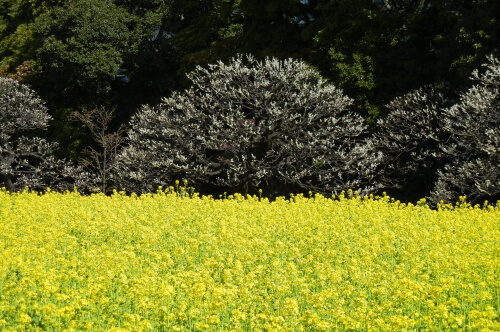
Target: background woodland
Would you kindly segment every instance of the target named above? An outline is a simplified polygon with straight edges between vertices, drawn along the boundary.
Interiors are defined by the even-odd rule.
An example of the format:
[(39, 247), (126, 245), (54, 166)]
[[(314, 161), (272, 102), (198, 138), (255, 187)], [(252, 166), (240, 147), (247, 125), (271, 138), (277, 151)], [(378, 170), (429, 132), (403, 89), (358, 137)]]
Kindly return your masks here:
[[(368, 193), (385, 191), (399, 199), (412, 202), (426, 196), (435, 201), (453, 201), (466, 194), (474, 203), (500, 198), (499, 70), (500, 2), (493, 0), (348, 0), (108, 0), (7, 0), (0, 2), (0, 73), (2, 77), (2, 128), (0, 132), (2, 182), (10, 189), (21, 190), (26, 185), (40, 189), (47, 185), (105, 191), (124, 185), (129, 191), (154, 192), (154, 187), (185, 179), (203, 193), (243, 192), (256, 193), (260, 187), (272, 197), (299, 191), (331, 193), (350, 188)], [(150, 159), (140, 147), (147, 143), (180, 153), (158, 157), (171, 160), (168, 176), (154, 175), (155, 169), (140, 177)], [(257, 105), (252, 96), (258, 99), (266, 85), (255, 85), (256, 81), (283, 85), (284, 94), (262, 109), (275, 109), (274, 113), (248, 113)], [(275, 136), (266, 136), (265, 126), (288, 128), (290, 119), (303, 126), (293, 144), (278, 144)], [(191, 125), (205, 116), (204, 126), (193, 126), (175, 142), (174, 136), (185, 128), (185, 120), (173, 121), (173, 109), (180, 113), (196, 110), (190, 117)], [(222, 122), (226, 135), (218, 140), (203, 139), (196, 150), (184, 149), (201, 135), (205, 137)], [(290, 113), (288, 103), (319, 116), (313, 121)], [(307, 145), (306, 135), (314, 135), (311, 153), (306, 156), (294, 152)], [(242, 130), (255, 138), (251, 143), (231, 135)], [(323, 92), (324, 105), (314, 101), (318, 97), (310, 93), (296, 97), (307, 90)], [(320, 150), (330, 136), (331, 148), (337, 155)], [(164, 128), (169, 139), (152, 139)], [(146, 128), (154, 133), (145, 138), (136, 133)], [(238, 142), (239, 148), (224, 146), (225, 142)], [(251, 85), (237, 81), (250, 76)], [(279, 66), (279, 75), (266, 75)], [(249, 95), (238, 95), (241, 86)], [(284, 141), (291, 133), (281, 132)], [(305, 74), (297, 76), (297, 67)], [(210, 118), (214, 108), (220, 111)], [(13, 121), (20, 116), (27, 121)]]

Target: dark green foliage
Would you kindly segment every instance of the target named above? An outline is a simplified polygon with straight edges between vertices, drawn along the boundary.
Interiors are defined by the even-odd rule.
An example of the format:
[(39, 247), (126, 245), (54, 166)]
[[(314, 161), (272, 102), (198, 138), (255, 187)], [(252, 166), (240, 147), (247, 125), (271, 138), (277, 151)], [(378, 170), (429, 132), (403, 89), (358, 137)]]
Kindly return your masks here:
[(423, 85), (446, 81), (458, 88), (468, 84), (468, 76), (473, 69), (481, 64), (484, 55), (495, 51), (499, 41), (497, 17), (500, 17), (499, 5), (497, 1), (464, 1), (460, 0), (446, 1), (423, 1), (403, 0), (399, 1), (339, 0), (331, 0), (318, 2), (316, 13), (318, 17), (309, 28), (307, 33), (313, 36), (316, 56), (310, 60), (321, 68), (324, 74), (345, 90), (350, 95), (354, 96), (359, 107), (375, 117), (379, 116), (383, 110), (381, 106), (398, 96), (411, 91)]
[(185, 74), (195, 69), (196, 65), (204, 65), (223, 59), (228, 59), (236, 54), (242, 39), (242, 16), (240, 6), (241, 0), (172, 0), (171, 11), (166, 20), (172, 36), (172, 43), (179, 52), (180, 58), (180, 64), (177, 78), (180, 86), (186, 87), (191, 83), (186, 79)]
[(56, 8), (38, 17), (34, 25), (35, 35), (40, 41), (36, 51), (37, 59), (43, 69), (46, 83), (54, 90), (72, 99), (78, 98), (80, 103), (96, 98), (109, 92), (112, 78), (116, 77), (128, 52), (132, 52), (137, 46), (131, 36), (132, 32), (128, 29), (132, 23), (132, 19), (125, 9), (116, 6), (110, 2), (87, 0), (70, 1), (66, 6)]

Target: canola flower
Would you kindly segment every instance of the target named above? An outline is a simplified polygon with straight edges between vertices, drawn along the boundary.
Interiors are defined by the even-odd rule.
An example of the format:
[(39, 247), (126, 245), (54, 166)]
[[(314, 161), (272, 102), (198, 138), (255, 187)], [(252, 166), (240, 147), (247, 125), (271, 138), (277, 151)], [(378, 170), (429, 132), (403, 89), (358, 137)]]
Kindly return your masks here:
[(358, 197), (350, 192), (334, 199), (316, 195), (308, 198), (301, 195), (269, 201), (258, 197), (235, 195), (221, 200), (205, 197), (178, 195), (170, 188), (154, 195), (128, 196), (124, 194), (81, 196), (78, 192), (14, 193), (0, 192), (0, 331), (361, 331), (499, 331), (500, 281), (500, 211), (497, 206), (472, 207), (463, 201), (455, 206), (441, 206), (433, 211), (424, 204), (406, 205), (386, 197)]

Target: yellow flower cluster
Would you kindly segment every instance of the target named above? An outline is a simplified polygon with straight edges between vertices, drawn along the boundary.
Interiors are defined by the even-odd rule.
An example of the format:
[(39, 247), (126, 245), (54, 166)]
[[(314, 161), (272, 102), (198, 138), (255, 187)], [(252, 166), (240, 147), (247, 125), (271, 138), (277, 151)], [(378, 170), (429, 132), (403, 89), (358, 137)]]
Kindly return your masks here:
[(195, 195), (191, 198), (176, 194), (170, 189), (153, 195), (129, 196), (123, 194), (82, 196), (77, 193), (9, 193), (0, 190), (0, 331), (361, 331), (500, 331), (500, 208), (472, 206), (462, 202), (456, 206), (440, 206), (438, 211), (430, 209), (424, 204), (406, 205), (385, 197), (359, 197), (350, 193), (333, 199), (318, 195), (307, 198), (300, 195), (272, 202), (256, 197), (231, 196), (220, 200)]

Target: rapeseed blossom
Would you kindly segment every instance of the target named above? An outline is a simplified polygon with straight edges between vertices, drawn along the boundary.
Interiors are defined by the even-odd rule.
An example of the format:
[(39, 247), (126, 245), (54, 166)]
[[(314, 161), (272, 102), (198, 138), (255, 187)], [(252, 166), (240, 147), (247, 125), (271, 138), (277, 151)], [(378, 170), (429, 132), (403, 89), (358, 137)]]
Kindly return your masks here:
[(153, 195), (126, 195), (122, 194), (82, 196), (76, 192), (39, 194), (27, 192), (12, 194), (0, 190), (0, 331), (387, 331), (500, 331), (499, 313), (500, 293), (500, 211), (498, 207), (472, 207), (463, 200), (455, 206), (439, 206), (438, 210), (431, 210), (424, 204), (406, 205), (386, 197), (361, 197), (351, 194), (335, 198), (294, 196), (289, 199), (280, 198), (273, 202), (257, 197), (235, 195), (219, 200), (208, 197), (184, 197), (168, 189)]

